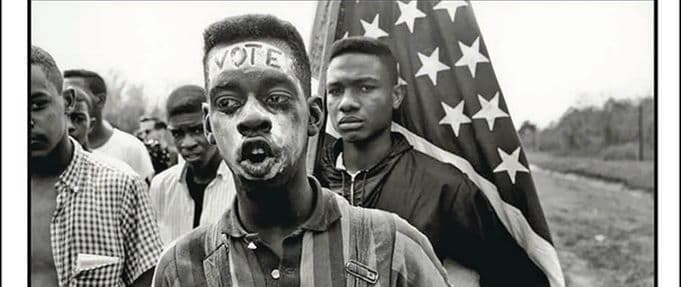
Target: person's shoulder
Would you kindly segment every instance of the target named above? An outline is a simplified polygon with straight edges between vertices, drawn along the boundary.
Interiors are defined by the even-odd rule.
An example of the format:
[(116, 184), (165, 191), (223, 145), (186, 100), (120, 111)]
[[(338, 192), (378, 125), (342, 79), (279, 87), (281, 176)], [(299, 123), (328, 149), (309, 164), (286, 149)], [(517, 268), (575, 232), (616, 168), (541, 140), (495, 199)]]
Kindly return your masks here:
[(108, 155), (100, 151), (94, 150), (91, 153), (92, 157), (93, 157), (101, 162), (121, 171), (128, 173), (136, 177), (139, 177), (139, 174), (129, 165), (123, 161), (114, 157)]
[(96, 155), (92, 153), (88, 152), (83, 152), (83, 161), (85, 166), (90, 172), (90, 177), (94, 179), (100, 179), (98, 180), (107, 179), (129, 181), (133, 181), (139, 178), (136, 175), (123, 169), (114, 166), (109, 159), (104, 159), (102, 155)]
[(413, 149), (409, 151), (408, 150), (407, 154), (413, 161), (417, 168), (415, 171), (423, 173), (431, 177), (441, 179), (455, 177), (465, 177), (466, 175), (460, 170), (453, 165), (448, 163), (443, 162), (427, 154), (417, 150)]
[(178, 163), (166, 169), (160, 173), (156, 174), (152, 179), (152, 185), (156, 184), (163, 186), (167, 186), (171, 183), (180, 179), (184, 165)]
[(447, 192), (461, 192), (473, 195), (478, 191), (477, 186), (471, 181), (469, 177), (458, 168), (449, 163), (443, 162), (425, 153), (416, 150), (412, 150), (408, 152), (409, 161), (414, 165), (412, 169), (414, 173), (418, 173), (419, 177), (423, 183), (430, 185), (428, 186), (436, 185), (440, 187), (440, 190)]
[(139, 177), (139, 176), (133, 173), (125, 171), (115, 167), (89, 152), (83, 151), (83, 169), (87, 174), (86, 178), (89, 184), (94, 186), (93, 191), (122, 192), (133, 189), (144, 190), (145, 183)]
[(140, 146), (146, 150), (146, 149), (143, 142), (134, 136), (126, 132), (122, 131), (118, 129), (114, 129), (114, 133), (112, 137), (113, 138), (115, 143), (131, 145), (136, 146)]

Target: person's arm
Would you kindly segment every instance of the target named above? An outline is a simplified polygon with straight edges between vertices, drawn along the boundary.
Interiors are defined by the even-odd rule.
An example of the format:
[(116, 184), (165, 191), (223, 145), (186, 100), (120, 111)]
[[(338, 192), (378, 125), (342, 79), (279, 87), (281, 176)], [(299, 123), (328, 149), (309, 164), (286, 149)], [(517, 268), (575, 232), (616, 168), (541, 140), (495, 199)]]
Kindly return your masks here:
[(134, 287), (147, 287), (151, 286), (154, 273), (154, 268), (148, 270), (141, 275), (135, 280), (131, 286)]
[(144, 283), (149, 275), (147, 273), (152, 273), (162, 250), (162, 246), (156, 221), (155, 220), (153, 208), (151, 206), (148, 192), (147, 192), (142, 181), (138, 179), (134, 179), (131, 183), (124, 197), (122, 227), (124, 239), (125, 253), (125, 265), (123, 275), (123, 280), (126, 285), (131, 285), (139, 280)]
[(546, 276), (531, 260), (525, 251), (511, 235), (500, 220), (484, 193), (469, 180), (465, 180), (456, 185), (445, 185), (441, 202), (443, 206), (443, 215), (446, 223), (443, 227), (443, 247), (448, 258), (476, 271), (480, 276), (480, 286), (484, 287), (503, 286), (549, 286)]
[(414, 227), (402, 219), (395, 215), (393, 215), (396, 221), (395, 240), (391, 270), (394, 284), (390, 286), (401, 287), (407, 287), (430, 286), (436, 287), (443, 286), (450, 286), (447, 280), (447, 276), (445, 271), (437, 257), (428, 239)]

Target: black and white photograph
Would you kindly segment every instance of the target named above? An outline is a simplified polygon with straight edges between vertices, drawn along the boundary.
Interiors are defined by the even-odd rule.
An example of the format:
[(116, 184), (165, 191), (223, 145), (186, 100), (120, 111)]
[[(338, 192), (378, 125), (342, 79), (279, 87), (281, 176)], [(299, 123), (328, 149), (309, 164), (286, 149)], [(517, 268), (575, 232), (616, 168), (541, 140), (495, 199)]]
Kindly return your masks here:
[[(624, 1), (323, 0), (319, 1), (26, 1), (23, 19), (9, 21), (3, 1), (2, 140), (2, 286), (293, 286), (618, 287), (679, 286), (679, 156), (678, 3), (673, 17), (654, 0)], [(11, 42), (24, 59), (6, 50), (5, 43)], [(674, 24), (675, 38), (660, 42)]]

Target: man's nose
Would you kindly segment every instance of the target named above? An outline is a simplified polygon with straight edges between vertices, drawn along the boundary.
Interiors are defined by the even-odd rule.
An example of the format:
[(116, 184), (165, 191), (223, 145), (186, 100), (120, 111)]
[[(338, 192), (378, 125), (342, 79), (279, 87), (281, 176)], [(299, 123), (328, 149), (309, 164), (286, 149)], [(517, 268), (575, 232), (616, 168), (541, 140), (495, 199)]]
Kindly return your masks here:
[(67, 125), (67, 130), (69, 134), (73, 134), (74, 133), (76, 129), (71, 120), (68, 120), (66, 121)]
[(184, 135), (180, 142), (180, 148), (190, 149), (199, 144), (198, 143), (192, 136), (187, 134), (188, 135)]
[(351, 89), (346, 89), (342, 96), (341, 95), (340, 101), (338, 106), (339, 110), (346, 113), (355, 110), (359, 109), (359, 104), (354, 94)]
[(238, 131), (244, 136), (253, 136), (265, 133), (269, 133), (272, 127), (271, 120), (261, 113), (254, 112), (250, 114), (240, 122), (237, 126)]

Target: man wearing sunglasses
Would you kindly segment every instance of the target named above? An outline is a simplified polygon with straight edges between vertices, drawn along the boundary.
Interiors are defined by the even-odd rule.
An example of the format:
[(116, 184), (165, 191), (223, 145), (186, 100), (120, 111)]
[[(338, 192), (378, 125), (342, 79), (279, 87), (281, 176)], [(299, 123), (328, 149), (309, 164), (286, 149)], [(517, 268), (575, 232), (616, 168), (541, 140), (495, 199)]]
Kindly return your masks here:
[(209, 143), (204, 134), (203, 124), (202, 105), (206, 100), (204, 89), (198, 86), (187, 85), (178, 88), (171, 93), (167, 101), (166, 108), (170, 132), (177, 150), (184, 159), (184, 163), (175, 165), (155, 176), (151, 184), (150, 191), (152, 199), (152, 204), (157, 212), (157, 217), (163, 243), (167, 244), (196, 227), (202, 225), (211, 224), (217, 221), (224, 211), (224, 206), (230, 206), (235, 194), (235, 190), (231, 172), (224, 162), (216, 146)]

